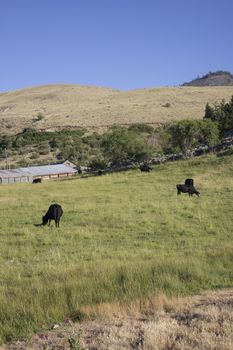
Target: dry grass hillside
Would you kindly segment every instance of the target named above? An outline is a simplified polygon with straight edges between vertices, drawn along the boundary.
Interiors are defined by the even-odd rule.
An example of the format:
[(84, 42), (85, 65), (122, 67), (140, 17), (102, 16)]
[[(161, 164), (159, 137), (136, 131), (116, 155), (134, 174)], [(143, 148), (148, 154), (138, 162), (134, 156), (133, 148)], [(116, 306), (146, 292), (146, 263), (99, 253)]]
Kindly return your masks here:
[(125, 91), (127, 92), (99, 87), (72, 85), (49, 85), (20, 90), (11, 92), (0, 93), (0, 133), (14, 134), (20, 132), (23, 128), (30, 127), (38, 129), (57, 129), (67, 127), (85, 127), (92, 130), (100, 131), (105, 129), (114, 124), (119, 125), (126, 125), (141, 122), (155, 125), (162, 122), (187, 118), (202, 118), (206, 102), (213, 103), (221, 101), (222, 99), (229, 100), (233, 93), (233, 87), (167, 87)]

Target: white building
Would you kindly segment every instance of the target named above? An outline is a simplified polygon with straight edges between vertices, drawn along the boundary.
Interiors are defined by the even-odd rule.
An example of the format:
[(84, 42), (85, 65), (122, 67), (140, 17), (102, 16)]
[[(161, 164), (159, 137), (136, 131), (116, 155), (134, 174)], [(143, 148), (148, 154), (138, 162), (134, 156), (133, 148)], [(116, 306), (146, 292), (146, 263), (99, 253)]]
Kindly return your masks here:
[(65, 163), (59, 164), (41, 166), (25, 167), (16, 169), (0, 170), (0, 183), (5, 184), (25, 182), (33, 182), (34, 179), (46, 179), (61, 178), (76, 175), (78, 172), (77, 166), (67, 160)]

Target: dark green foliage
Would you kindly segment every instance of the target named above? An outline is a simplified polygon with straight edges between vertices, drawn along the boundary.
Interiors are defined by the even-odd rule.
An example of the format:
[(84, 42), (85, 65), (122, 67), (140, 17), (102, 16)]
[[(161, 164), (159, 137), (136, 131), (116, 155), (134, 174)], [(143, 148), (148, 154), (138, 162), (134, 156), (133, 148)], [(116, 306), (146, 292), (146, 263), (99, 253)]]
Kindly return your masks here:
[(212, 146), (217, 143), (218, 143), (219, 139), (219, 131), (216, 123), (215, 123), (210, 120), (182, 120), (182, 121), (168, 125), (166, 128), (168, 135), (168, 143), (170, 143), (171, 148), (175, 151), (180, 151), (185, 153), (193, 148), (201, 145), (205, 145)]
[(92, 161), (90, 161), (89, 165), (92, 170), (102, 170), (106, 168), (107, 167), (107, 163), (104, 159), (97, 158), (93, 159)]
[(6, 148), (7, 148), (11, 147), (11, 143), (12, 143), (10, 136), (2, 135), (4, 136), (0, 136), (0, 149), (3, 150)]
[(219, 136), (220, 136), (219, 131), (218, 125), (214, 122), (210, 120), (206, 119), (207, 120), (199, 120), (200, 132), (200, 142), (211, 147), (215, 145), (220, 141)]
[(137, 133), (143, 133), (152, 134), (154, 130), (153, 127), (147, 124), (141, 123), (137, 123), (130, 125), (128, 129)]
[(205, 114), (204, 118), (206, 118), (211, 119), (213, 115), (214, 111), (214, 108), (209, 105), (209, 103), (207, 103), (205, 109)]
[(216, 155), (219, 157), (225, 156), (229, 156), (233, 154), (233, 147), (232, 146), (228, 149), (226, 149), (221, 151)]
[(102, 136), (95, 132), (93, 134), (86, 136), (85, 135), (82, 139), (82, 141), (93, 149), (99, 149), (100, 147), (101, 140)]
[[(218, 126), (221, 125), (220, 129), (230, 128), (233, 123), (232, 113), (233, 107), (233, 96), (231, 100), (227, 105), (223, 102), (214, 108), (207, 104), (206, 107), (204, 120), (185, 120), (169, 124), (165, 124), (155, 129), (149, 125), (141, 123), (133, 124), (128, 128), (124, 127), (113, 127), (102, 135), (95, 132), (91, 134), (84, 129), (68, 130), (64, 130), (53, 132), (39, 132), (35, 130), (27, 128), (20, 134), (13, 136), (0, 136), (0, 154), (3, 158), (6, 147), (9, 156), (25, 155), (33, 153), (30, 158), (36, 164), (43, 159), (38, 159), (39, 155), (44, 156), (49, 155), (53, 162), (69, 160), (77, 164), (90, 166), (94, 169), (101, 169), (110, 164), (122, 164), (126, 162), (139, 162), (144, 161), (157, 154), (182, 152), (186, 153), (194, 147), (202, 145), (213, 146), (219, 142), (219, 130)], [(17, 164), (22, 163), (22, 159), (19, 157)], [(46, 162), (45, 157), (43, 157), (45, 164)]]
[(151, 148), (145, 144), (142, 137), (133, 131), (128, 129), (119, 127), (115, 127), (113, 130), (104, 134), (102, 139), (101, 146), (103, 153), (109, 160), (113, 164), (119, 164), (126, 161), (141, 161), (147, 159), (151, 154)]
[(218, 123), (222, 135), (225, 131), (232, 129), (233, 127), (233, 95), (230, 100), (227, 104), (223, 99), (220, 104), (216, 104), (212, 107), (208, 104), (206, 105), (204, 119), (210, 119)]

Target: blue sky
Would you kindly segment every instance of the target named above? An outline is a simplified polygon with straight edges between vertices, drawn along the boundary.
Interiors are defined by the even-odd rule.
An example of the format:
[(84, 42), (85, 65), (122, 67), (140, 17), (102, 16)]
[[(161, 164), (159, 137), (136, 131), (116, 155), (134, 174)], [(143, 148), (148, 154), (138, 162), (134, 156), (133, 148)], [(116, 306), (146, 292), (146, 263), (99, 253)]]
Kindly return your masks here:
[(232, 22), (233, 0), (0, 0), (0, 91), (7, 91), (34, 86), (57, 83), (67, 83), (110, 87), (124, 90), (149, 87), (178, 85), (209, 72), (219, 70), (226, 70), (233, 73), (233, 27)]

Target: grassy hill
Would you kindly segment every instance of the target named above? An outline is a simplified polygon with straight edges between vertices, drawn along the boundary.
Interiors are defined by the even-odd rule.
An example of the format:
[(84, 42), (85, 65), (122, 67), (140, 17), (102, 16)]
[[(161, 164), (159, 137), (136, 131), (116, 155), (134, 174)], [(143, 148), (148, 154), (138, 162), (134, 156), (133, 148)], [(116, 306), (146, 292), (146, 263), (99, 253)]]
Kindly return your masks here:
[(206, 102), (213, 103), (221, 101), (222, 99), (229, 100), (232, 95), (232, 87), (171, 87), (155, 88), (127, 91), (122, 91), (98, 87), (73, 85), (48, 85), (10, 92), (0, 93), (0, 133), (14, 134), (20, 132), (25, 128), (31, 128), (47, 130), (55, 130), (63, 128), (83, 127), (93, 130), (100, 131), (105, 130), (114, 124), (121, 125), (128, 125), (134, 123), (147, 123), (153, 125), (173, 120), (178, 120), (186, 118), (203, 118)]
[[(0, 340), (5, 341), (25, 335), (52, 324), (57, 323), (66, 316), (80, 317), (80, 309), (84, 306), (102, 303), (123, 302), (140, 298), (144, 299), (162, 293), (171, 296), (189, 295), (205, 289), (232, 287), (233, 238), (231, 213), (233, 209), (232, 195), (233, 189), (232, 170), (232, 156), (218, 158), (214, 155), (192, 160), (159, 165), (150, 174), (140, 173), (138, 170), (85, 179), (79, 178), (62, 181), (45, 182), (38, 186), (30, 184), (18, 184), (1, 187), (0, 210), (1, 225), (0, 230), (1, 251), (0, 288)], [(33, 225), (41, 222), (41, 217), (53, 201), (63, 205), (64, 214), (58, 230), (55, 226), (37, 227)], [(197, 188), (201, 193), (201, 197), (176, 196), (175, 184), (183, 182), (186, 177), (194, 177)]]

